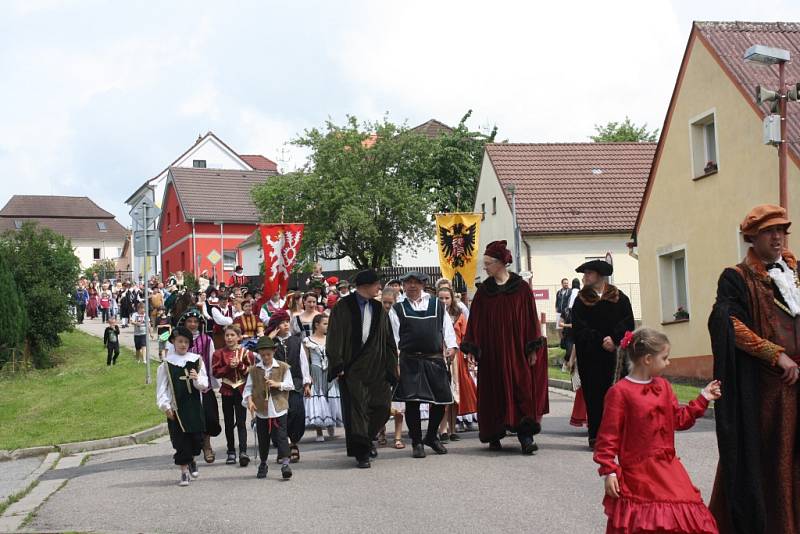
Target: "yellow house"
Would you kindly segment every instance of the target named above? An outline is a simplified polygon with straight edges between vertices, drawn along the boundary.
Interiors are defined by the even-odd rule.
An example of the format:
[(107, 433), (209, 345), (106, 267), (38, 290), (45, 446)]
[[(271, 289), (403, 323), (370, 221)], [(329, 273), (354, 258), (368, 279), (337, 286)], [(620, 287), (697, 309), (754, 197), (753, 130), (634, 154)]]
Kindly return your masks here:
[[(754, 43), (796, 51), (800, 46), (800, 23), (694, 22), (665, 120), (633, 236), (639, 261), (643, 324), (662, 329), (670, 338), (672, 345), (671, 375), (709, 377), (713, 370), (707, 320), (715, 298), (717, 281), (724, 267), (737, 264), (745, 254), (747, 246), (739, 234), (738, 225), (753, 206), (764, 203), (779, 204), (778, 156), (775, 147), (762, 144), (762, 120), (769, 111), (766, 105), (757, 105), (754, 90), (757, 84), (776, 90), (778, 83), (777, 68), (744, 62), (743, 54)], [(789, 140), (788, 185), (790, 219), (800, 223), (800, 159), (796, 142), (800, 134), (800, 103), (789, 102), (787, 127)], [(786, 66), (787, 81), (800, 82), (800, 69), (795, 62)]]
[(546, 320), (551, 326), (556, 323), (555, 298), (562, 278), (580, 278), (574, 269), (589, 259), (610, 259), (614, 266), (613, 283), (631, 298), (635, 317), (639, 318), (639, 287), (638, 262), (630, 255), (628, 246), (656, 147), (656, 143), (499, 143), (486, 145), (476, 196), (475, 211), (483, 213), (480, 238), (481, 247), (495, 240), (505, 240), (516, 258), (512, 208), (516, 206), (516, 217), (520, 231), (520, 270), (530, 272), (538, 311), (546, 314)]

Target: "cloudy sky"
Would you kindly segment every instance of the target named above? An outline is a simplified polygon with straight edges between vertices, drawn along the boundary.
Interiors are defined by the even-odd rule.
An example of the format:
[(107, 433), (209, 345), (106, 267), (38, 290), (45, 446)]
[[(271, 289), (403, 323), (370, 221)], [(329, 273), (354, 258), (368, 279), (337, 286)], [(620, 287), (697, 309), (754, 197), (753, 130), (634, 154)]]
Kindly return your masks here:
[(303, 157), (285, 144), (305, 129), (352, 114), (362, 119), (377, 119), (388, 111), (392, 120), (413, 126), (432, 117), (454, 125), (467, 109), (474, 109), (472, 127), (498, 125), (500, 138), (515, 142), (586, 141), (595, 124), (625, 118), (661, 128), (692, 20), (800, 20), (800, 3), (774, 0), (648, 1), (495, 2), (451, 1), (360, 2), (273, 2), (0, 0), (0, 207), (14, 194), (87, 195), (129, 225), (125, 198), (190, 146), (199, 134), (211, 130), (239, 153), (261, 153), (291, 170)]

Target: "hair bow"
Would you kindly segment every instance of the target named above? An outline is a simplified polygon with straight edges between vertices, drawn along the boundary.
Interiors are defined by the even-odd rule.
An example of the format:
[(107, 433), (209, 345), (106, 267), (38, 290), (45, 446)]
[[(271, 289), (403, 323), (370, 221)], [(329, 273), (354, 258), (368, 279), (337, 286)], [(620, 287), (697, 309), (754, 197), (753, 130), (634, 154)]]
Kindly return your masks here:
[(623, 349), (627, 349), (633, 341), (634, 337), (633, 333), (630, 331), (626, 331), (620, 343), (620, 347)]

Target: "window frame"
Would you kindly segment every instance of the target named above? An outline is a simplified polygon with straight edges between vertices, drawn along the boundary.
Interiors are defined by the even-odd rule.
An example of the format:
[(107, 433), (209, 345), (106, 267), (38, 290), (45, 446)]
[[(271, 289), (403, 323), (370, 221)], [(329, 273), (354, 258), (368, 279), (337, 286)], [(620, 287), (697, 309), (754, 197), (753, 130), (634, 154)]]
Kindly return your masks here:
[[(720, 168), (720, 157), (718, 129), (718, 120), (716, 108), (712, 108), (692, 117), (689, 121), (689, 139), (691, 175), (693, 180), (699, 179), (718, 173)], [(713, 124), (714, 134), (714, 145), (713, 150), (715, 159), (709, 159), (710, 155), (708, 139), (708, 126)], [(713, 168), (707, 168), (710, 161), (714, 164)]]
[(206, 169), (207, 167), (207, 160), (203, 159), (193, 159), (192, 162), (192, 166), (193, 168), (197, 168)]
[(497, 213), (497, 197), (495, 196), (496, 197), (492, 197), (492, 215), (496, 215)]
[(102, 259), (102, 249), (99, 247), (93, 247), (93, 260), (98, 261)]
[[(659, 303), (661, 311), (661, 324), (665, 325), (690, 321), (692, 313), (691, 297), (689, 273), (689, 256), (688, 247), (684, 244), (659, 248), (656, 253), (659, 293)], [(679, 258), (683, 258), (683, 278), (686, 302), (685, 311), (689, 314), (689, 318), (681, 319), (676, 319), (674, 315), (682, 305), (679, 301), (677, 275), (674, 261)], [(669, 288), (664, 287), (667, 280), (669, 284)], [(664, 299), (669, 296), (669, 303)], [(665, 268), (670, 271), (665, 273)]]
[[(222, 256), (223, 266), (223, 271), (233, 271), (237, 264), (238, 258), (235, 250), (223, 250)], [(233, 261), (229, 264), (226, 258), (226, 254), (233, 254)]]

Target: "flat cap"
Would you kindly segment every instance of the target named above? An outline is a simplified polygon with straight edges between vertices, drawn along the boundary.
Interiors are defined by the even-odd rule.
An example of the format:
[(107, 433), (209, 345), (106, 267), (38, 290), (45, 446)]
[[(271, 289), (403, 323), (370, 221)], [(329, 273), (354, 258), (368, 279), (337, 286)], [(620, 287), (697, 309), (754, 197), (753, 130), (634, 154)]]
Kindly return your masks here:
[(757, 235), (760, 231), (773, 226), (784, 226), (788, 228), (791, 224), (788, 218), (786, 210), (780, 206), (765, 204), (754, 207), (748, 214), (740, 225), (740, 229), (743, 235), (753, 237)]
[(429, 278), (427, 274), (417, 271), (410, 271), (402, 276), (401, 279), (404, 282), (412, 278), (417, 280), (423, 283), (428, 282)]
[(375, 283), (379, 281), (379, 277), (376, 271), (370, 269), (366, 269), (368, 270), (363, 270), (358, 273), (357, 274), (354, 281), (355, 286), (370, 285)]

